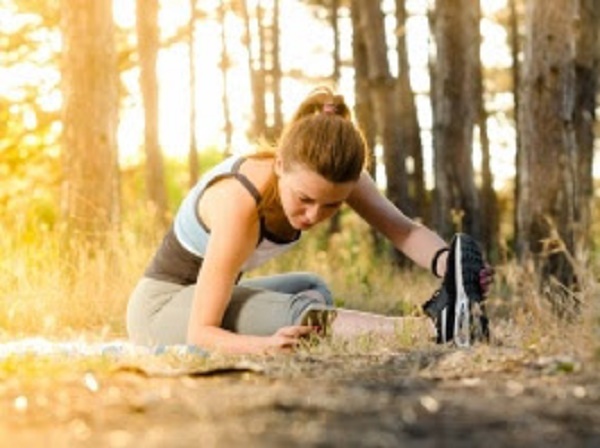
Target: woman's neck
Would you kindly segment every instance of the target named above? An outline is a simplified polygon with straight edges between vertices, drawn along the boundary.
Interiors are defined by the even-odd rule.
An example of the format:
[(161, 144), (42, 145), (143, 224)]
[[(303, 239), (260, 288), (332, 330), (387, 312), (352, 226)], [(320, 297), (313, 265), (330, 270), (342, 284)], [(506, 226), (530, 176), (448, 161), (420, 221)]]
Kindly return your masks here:
[(246, 173), (252, 177), (257, 176), (253, 180), (261, 195), (261, 202), (259, 205), (259, 214), (264, 219), (264, 223), (268, 231), (283, 240), (292, 240), (298, 237), (298, 231), (291, 226), (283, 210), (280, 199), (278, 189), (278, 179), (274, 171), (274, 158), (266, 158), (261, 157), (253, 159), (256, 163), (253, 168), (249, 167), (250, 172)]

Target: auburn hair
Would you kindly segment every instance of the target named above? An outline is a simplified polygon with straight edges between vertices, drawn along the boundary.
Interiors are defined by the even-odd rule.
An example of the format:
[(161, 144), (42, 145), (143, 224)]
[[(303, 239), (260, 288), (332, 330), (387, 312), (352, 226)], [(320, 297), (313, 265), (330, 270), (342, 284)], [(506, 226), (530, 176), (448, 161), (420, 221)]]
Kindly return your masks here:
[[(265, 150), (264, 144), (254, 157), (261, 158), (278, 156), (282, 161), (284, 170), (290, 169), (294, 166), (298, 165), (315, 172), (332, 183), (341, 183), (357, 181), (367, 164), (368, 154), (366, 142), (361, 131), (352, 120), (350, 111), (341, 95), (334, 94), (332, 90), (326, 87), (319, 87), (309, 93), (296, 110), (290, 122), (284, 129), (274, 151)], [(262, 196), (265, 208), (278, 199), (277, 182), (274, 174)]]

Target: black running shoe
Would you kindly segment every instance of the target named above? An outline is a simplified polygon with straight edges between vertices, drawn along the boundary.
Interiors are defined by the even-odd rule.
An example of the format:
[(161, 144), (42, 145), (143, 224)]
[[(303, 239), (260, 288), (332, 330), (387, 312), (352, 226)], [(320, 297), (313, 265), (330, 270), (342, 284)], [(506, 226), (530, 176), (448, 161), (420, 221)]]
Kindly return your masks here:
[(423, 305), (423, 309), (434, 321), (437, 333), (437, 342), (442, 344), (453, 341), (458, 347), (466, 347), (477, 341), (489, 341), (489, 323), (483, 303), (484, 298), (479, 279), (480, 272), (484, 267), (483, 257), (477, 242), (468, 235), (460, 233), (455, 235), (451, 242), (447, 262), (447, 269), (440, 289), (434, 293), (433, 297)]

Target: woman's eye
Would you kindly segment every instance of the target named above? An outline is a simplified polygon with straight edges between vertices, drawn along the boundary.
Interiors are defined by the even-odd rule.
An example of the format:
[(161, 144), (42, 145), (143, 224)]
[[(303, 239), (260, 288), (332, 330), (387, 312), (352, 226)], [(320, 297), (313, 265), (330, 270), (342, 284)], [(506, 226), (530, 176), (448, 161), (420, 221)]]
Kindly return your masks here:
[(301, 202), (305, 204), (309, 204), (313, 202), (314, 201), (310, 198), (301, 196), (299, 199), (300, 201)]

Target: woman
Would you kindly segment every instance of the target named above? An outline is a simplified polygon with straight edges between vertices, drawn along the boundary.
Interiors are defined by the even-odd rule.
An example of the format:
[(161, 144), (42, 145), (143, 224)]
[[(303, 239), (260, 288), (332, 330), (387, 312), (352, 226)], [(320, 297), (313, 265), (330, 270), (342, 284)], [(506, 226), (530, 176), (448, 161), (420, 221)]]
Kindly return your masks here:
[[(207, 349), (236, 353), (259, 353), (292, 349), (305, 337), (316, 331), (313, 326), (303, 324), (303, 318), (310, 309), (333, 307), (332, 295), (323, 280), (311, 273), (291, 273), (240, 281), (242, 274), (291, 248), (305, 231), (330, 217), (345, 203), (419, 265), (433, 270), (434, 274), (446, 272), (447, 256), (456, 257), (461, 247), (473, 253), (478, 261), (468, 269), (460, 265), (445, 277), (442, 292), (429, 302), (426, 310), (437, 321), (439, 342), (453, 340), (455, 303), (459, 286), (454, 279), (457, 271), (477, 286), (469, 288), (470, 302), (482, 300), (479, 273), (485, 273), (478, 250), (470, 240), (455, 242), (450, 248), (433, 232), (409, 219), (381, 194), (366, 171), (367, 149), (363, 136), (350, 119), (350, 113), (342, 97), (323, 87), (312, 92), (299, 107), (278, 143), (276, 151), (229, 158), (210, 170), (188, 194), (178, 210), (173, 224), (129, 300), (127, 315), (128, 334), (134, 342), (145, 344), (193, 344)], [(390, 334), (401, 321), (397, 318), (339, 309), (332, 325), (333, 336), (370, 332)], [(484, 287), (490, 276), (483, 275)]]

